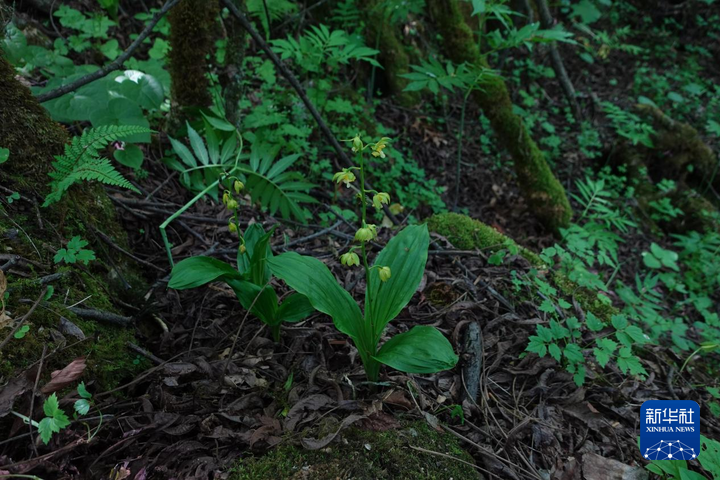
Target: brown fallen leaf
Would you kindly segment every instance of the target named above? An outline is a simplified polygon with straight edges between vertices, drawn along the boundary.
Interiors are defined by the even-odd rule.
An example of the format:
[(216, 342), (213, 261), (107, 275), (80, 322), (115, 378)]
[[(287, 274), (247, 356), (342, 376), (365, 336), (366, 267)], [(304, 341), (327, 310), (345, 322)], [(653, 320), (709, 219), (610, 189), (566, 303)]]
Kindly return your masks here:
[(42, 387), (41, 392), (44, 394), (50, 394), (58, 391), (76, 382), (82, 375), (86, 367), (85, 357), (78, 357), (61, 370), (55, 371), (51, 373), (51, 379), (47, 384)]
[(316, 411), (325, 406), (334, 403), (334, 400), (326, 395), (320, 394), (314, 394), (303, 399), (296, 403), (289, 411), (286, 419), (284, 425), (286, 431), (293, 431), (297, 425), (305, 416), (306, 412)]
[(24, 374), (21, 375), (10, 380), (0, 391), (0, 418), (6, 416), (12, 410), (15, 400), (27, 390), (32, 388), (32, 384)]
[(304, 448), (311, 450), (317, 450), (325, 447), (333, 441), (341, 431), (357, 421), (366, 418), (364, 415), (350, 415), (344, 419), (337, 431), (327, 435), (321, 439), (303, 438), (301, 442)]
[(648, 473), (644, 468), (627, 465), (615, 460), (606, 458), (593, 453), (585, 453), (582, 458), (583, 468), (583, 478), (586, 480), (648, 480)]

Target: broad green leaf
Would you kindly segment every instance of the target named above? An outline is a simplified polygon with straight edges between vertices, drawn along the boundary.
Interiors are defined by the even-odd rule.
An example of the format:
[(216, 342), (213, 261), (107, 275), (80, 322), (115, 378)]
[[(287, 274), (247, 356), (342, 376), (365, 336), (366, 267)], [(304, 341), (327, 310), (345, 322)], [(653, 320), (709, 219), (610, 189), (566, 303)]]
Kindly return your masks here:
[(562, 357), (562, 351), (560, 347), (555, 343), (549, 344), (548, 351), (550, 354), (556, 361), (560, 361)]
[(250, 278), (252, 282), (258, 285), (264, 285), (269, 281), (271, 274), (267, 261), (273, 256), (269, 244), (269, 240), (274, 230), (274, 226), (271, 230), (258, 239), (250, 258)]
[(296, 293), (290, 295), (283, 301), (278, 310), (277, 315), (280, 320), (293, 323), (301, 321), (316, 311), (306, 296)]
[(584, 359), (582, 352), (580, 348), (577, 344), (572, 343), (567, 345), (563, 352), (565, 357), (567, 358), (569, 362), (574, 363), (583, 363)]
[(406, 373), (433, 373), (453, 368), (459, 360), (450, 343), (440, 331), (430, 326), (415, 326), (410, 331), (396, 335), (383, 345), (379, 351), (373, 358), (379, 362)]
[(366, 317), (374, 327), (373, 335), (376, 344), (388, 322), (395, 318), (410, 301), (422, 279), (428, 255), (429, 239), (429, 233), (426, 225), (405, 227), (401, 232), (391, 239), (374, 261), (374, 265), (391, 267), (391, 277), (386, 282), (382, 282), (376, 269), (371, 270), (369, 284), (366, 291), (366, 305), (365, 309)]
[(547, 346), (545, 342), (538, 336), (530, 336), (528, 345), (526, 348), (527, 351), (537, 353), (540, 357), (544, 357), (547, 353)]
[(240, 253), (239, 249), (237, 259), (238, 271), (242, 274), (246, 274), (250, 267), (250, 261), (255, 251), (255, 247), (258, 242), (266, 233), (260, 223), (255, 223), (247, 227), (243, 235), (244, 243), (246, 249), (245, 253)]
[(10, 153), (9, 149), (5, 148), (0, 148), (0, 164), (5, 163), (9, 158)]
[(247, 310), (249, 310), (262, 321), (269, 325), (275, 325), (280, 322), (277, 316), (278, 304), (277, 294), (271, 286), (267, 285), (257, 285), (251, 282), (235, 278), (227, 280), (227, 284), (233, 289), (241, 304)]
[(199, 256), (186, 259), (176, 264), (172, 271), (168, 287), (179, 290), (195, 288), (217, 280), (227, 281), (231, 279), (241, 279), (240, 273), (225, 262), (219, 260), (211, 257)]
[(293, 289), (299, 293), (306, 296), (315, 309), (332, 317), (335, 325), (340, 331), (350, 336), (356, 343), (361, 342), (364, 321), (358, 305), (348, 292), (341, 287), (326, 265), (316, 258), (300, 255), (294, 252), (288, 252), (272, 258), (268, 261), (273, 274), (284, 281)]
[(142, 150), (138, 146), (131, 144), (127, 144), (123, 150), (116, 150), (114, 153), (114, 158), (122, 165), (135, 169), (139, 169), (142, 165), (144, 157)]

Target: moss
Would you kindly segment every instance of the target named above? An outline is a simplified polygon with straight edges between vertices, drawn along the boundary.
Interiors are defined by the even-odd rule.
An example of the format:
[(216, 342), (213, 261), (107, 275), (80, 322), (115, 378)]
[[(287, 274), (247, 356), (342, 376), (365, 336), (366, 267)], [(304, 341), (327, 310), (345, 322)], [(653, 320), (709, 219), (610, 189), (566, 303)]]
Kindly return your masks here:
[(185, 115), (185, 110), (191, 107), (206, 107), (212, 105), (212, 99), (209, 91), (208, 66), (208, 56), (212, 53), (213, 43), (213, 35), (216, 28), (215, 22), (218, 14), (217, 2), (210, 2), (203, 0), (183, 0), (168, 13), (170, 27), (170, 44), (172, 48), (169, 54), (169, 69), (171, 77), (171, 94), (175, 120)]
[(620, 313), (618, 309), (613, 306), (603, 302), (597, 297), (597, 292), (581, 287), (569, 279), (563, 274), (559, 272), (553, 272), (552, 283), (558, 288), (560, 292), (567, 296), (575, 299), (585, 312), (592, 312), (596, 317), (608, 323), (613, 315)]
[(377, 0), (362, 0), (360, 7), (366, 12), (367, 21), (365, 31), (366, 43), (369, 47), (379, 49), (378, 60), (383, 67), (382, 71), (376, 69), (376, 75), (383, 75), (389, 93), (395, 96), (400, 105), (409, 106), (416, 105), (420, 97), (419, 92), (404, 92), (409, 81), (399, 75), (408, 73), (410, 69), (410, 57), (397, 33), (397, 28), (390, 24), (385, 14), (381, 8), (381, 3)]
[[(472, 457), (462, 449), (454, 438), (431, 429), (424, 423), (415, 422), (405, 425), (402, 429), (379, 432), (350, 428), (342, 433), (341, 437), (321, 451), (308, 451), (289, 445), (280, 446), (262, 457), (242, 459), (231, 472), (229, 478), (233, 480), (299, 479), (330, 480), (349, 478), (356, 480), (374, 480), (381, 479), (408, 480), (417, 478), (443, 480), (462, 480), (479, 479), (476, 469), (458, 460), (474, 464)], [(410, 445), (452, 456), (457, 460), (413, 450)]]
[(457, 248), (467, 250), (475, 249), (495, 251), (514, 246), (519, 249), (519, 254), (525, 258), (534, 266), (543, 266), (544, 263), (537, 254), (519, 245), (515, 241), (499, 232), (493, 228), (479, 221), (462, 214), (452, 213), (435, 214), (427, 220), (428, 229), (445, 237)]
[(12, 188), (11, 177), (21, 177), (27, 184), (44, 186), (48, 182), (47, 175), (54, 155), (61, 154), (68, 139), (67, 132), (58, 124), (51, 119), (44, 108), (34, 98), (30, 90), (15, 79), (15, 70), (7, 61), (0, 50), (0, 120), (0, 146), (10, 149), (10, 158), (0, 169), (0, 180), (5, 187)]
[[(473, 93), (473, 97), (488, 118), (495, 133), (512, 157), (521, 190), (531, 210), (547, 229), (557, 233), (560, 227), (567, 227), (573, 214), (564, 189), (551, 170), (545, 159), (543, 154), (531, 137), (521, 118), (513, 112), (513, 107), (508, 89), (502, 78), (498, 76), (488, 76)], [(442, 37), (445, 54), (455, 63), (466, 62), (484, 68), (490, 67), (481, 55), (472, 32), (466, 23), (456, 0), (430, 0), (428, 4), (435, 23)]]

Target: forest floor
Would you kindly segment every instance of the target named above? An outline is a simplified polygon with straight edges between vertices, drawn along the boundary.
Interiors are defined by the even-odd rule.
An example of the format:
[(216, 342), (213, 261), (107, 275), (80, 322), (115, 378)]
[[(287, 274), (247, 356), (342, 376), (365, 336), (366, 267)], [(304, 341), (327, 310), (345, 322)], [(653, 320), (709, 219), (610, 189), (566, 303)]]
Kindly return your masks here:
[[(189, 199), (189, 194), (170, 170), (151, 157), (145, 164), (149, 174), (137, 183), (143, 196), (107, 188), (129, 240), (128, 262), (138, 264), (148, 288), (141, 296), (146, 302), (127, 306), (136, 323), (129, 358), (147, 368), (116, 370), (117, 387), (94, 396), (103, 426), (89, 442), (87, 425), (77, 420), (53, 440), (57, 448), (39, 453), (27, 441), (27, 426), (17, 419), (10, 427), (8, 439), (0, 439), (0, 471), (42, 473), (42, 478), (178, 479), (347, 478), (474, 478), (584, 480), (648, 478), (638, 446), (639, 406), (648, 399), (692, 399), (696, 386), (716, 383), (702, 367), (678, 372), (674, 366), (686, 361), (671, 345), (655, 344), (645, 347), (641, 361), (649, 376), (643, 381), (623, 373), (613, 364), (589, 369), (582, 388), (557, 361), (525, 352), (529, 338), (546, 317), (529, 295), (514, 288), (515, 275), (535, 268), (521, 255), (506, 256), (502, 264), (490, 264), (486, 250), (459, 250), (440, 234), (433, 233), (425, 276), (413, 300), (385, 332), (388, 336), (422, 324), (436, 326), (462, 357), (457, 369), (430, 375), (410, 375), (388, 370), (377, 384), (367, 384), (356, 349), (327, 316), (317, 313), (301, 323), (283, 326), (280, 343), (272, 341), (267, 327), (240, 307), (231, 288), (221, 284), (180, 292), (167, 289), (168, 273), (166, 254), (157, 232), (158, 225)], [(460, 202), (466, 212), (537, 253), (556, 241), (531, 215), (517, 187), (507, 157), (485, 152), (481, 138), (486, 132), (478, 122), (467, 123)], [(442, 124), (422, 109), (408, 110), (383, 99), (377, 109), (375, 118), (411, 146), (417, 163), (440, 185), (454, 185), (459, 105), (455, 98)], [(343, 269), (336, 257), (351, 243), (356, 227), (339, 217), (330, 226), (281, 222), (253, 208), (243, 207), (241, 225), (278, 226), (270, 244), (275, 253), (291, 250), (323, 260), (355, 298), (363, 297), (365, 286), (360, 272)], [(174, 236), (187, 239), (171, 249), (175, 261), (204, 253), (234, 263), (238, 240), (227, 234), (227, 210), (220, 204), (199, 201), (172, 226)], [(610, 63), (589, 65), (566, 51), (567, 70), (585, 73), (573, 76), (576, 89), (585, 95), (588, 118), (592, 120), (597, 100), (626, 99), (635, 74), (619, 52)], [(614, 143), (606, 143), (597, 159), (587, 162), (570, 146), (555, 154), (555, 170), (569, 190), (587, 166), (597, 170), (609, 162)], [(569, 120), (549, 107), (563, 103), (563, 95), (554, 81), (532, 79), (526, 82), (546, 92), (537, 108), (550, 112), (542, 119), (564, 132)], [(624, 251), (641, 251), (657, 239), (640, 229), (623, 240)], [(464, 366), (480, 359), (479, 395), (469, 398)], [(703, 434), (720, 439), (720, 420), (707, 414), (702, 418)], [(0, 391), (0, 407), (17, 399), (20, 389)], [(480, 325), (479, 341), (466, 343), (469, 324)], [(617, 278), (632, 285), (636, 271), (621, 268)], [(718, 65), (707, 69), (710, 80), (720, 83)], [(442, 197), (449, 206), (455, 201), (450, 187)], [(572, 146), (577, 133), (559, 133)], [(582, 302), (576, 299), (573, 310), (582, 318)], [(480, 113), (471, 106), (467, 118), (478, 118)], [(414, 216), (425, 219), (431, 212), (420, 209)], [(377, 242), (384, 243), (390, 237), (385, 231)]]

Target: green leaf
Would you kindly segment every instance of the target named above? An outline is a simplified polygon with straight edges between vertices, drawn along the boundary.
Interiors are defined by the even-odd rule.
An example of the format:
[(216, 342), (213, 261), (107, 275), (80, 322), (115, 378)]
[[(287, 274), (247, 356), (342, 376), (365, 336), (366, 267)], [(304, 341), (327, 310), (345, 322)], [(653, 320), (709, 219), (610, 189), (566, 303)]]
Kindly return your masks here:
[(55, 393), (53, 393), (46, 399), (43, 405), (43, 410), (46, 416), (51, 417), (55, 415), (60, 411), (59, 404), (57, 397)]
[(408, 373), (433, 373), (453, 368), (458, 360), (450, 343), (444, 335), (434, 327), (426, 326), (415, 326), (410, 331), (396, 335), (383, 345), (374, 357), (374, 359), (397, 370)]
[(92, 397), (92, 393), (88, 392), (84, 383), (85, 382), (81, 382), (78, 386), (77, 391), (81, 398), (86, 399), (91, 399)]
[(600, 366), (604, 368), (607, 364), (611, 358), (611, 354), (606, 350), (598, 348), (593, 348), (593, 352), (597, 361)]
[(250, 311), (262, 321), (269, 325), (276, 325), (280, 323), (277, 315), (278, 307), (278, 299), (275, 291), (270, 285), (258, 285), (249, 281), (233, 278), (226, 280), (227, 284), (233, 289), (240, 302), (245, 309)]
[(589, 329), (594, 332), (598, 332), (604, 328), (604, 323), (599, 319), (591, 312), (587, 312), (586, 319), (586, 324)]
[(217, 280), (227, 281), (231, 279), (241, 279), (242, 277), (238, 271), (226, 263), (215, 258), (202, 256), (198, 256), (180, 261), (172, 270), (171, 277), (167, 287), (180, 290), (195, 288)]
[(391, 277), (385, 282), (381, 282), (377, 269), (371, 270), (369, 284), (366, 291), (365, 308), (366, 317), (374, 326), (374, 343), (378, 342), (381, 334), (388, 322), (395, 318), (411, 299), (422, 279), (427, 260), (429, 243), (429, 233), (426, 225), (406, 226), (402, 231), (392, 238), (374, 261), (374, 265), (390, 267)]
[(144, 158), (143, 152), (137, 145), (131, 144), (127, 144), (123, 150), (116, 150), (114, 153), (114, 158), (121, 164), (130, 168), (137, 169), (141, 168)]
[(74, 410), (80, 415), (86, 415), (89, 411), (91, 406), (89, 401), (85, 399), (78, 399), (74, 404)]
[(174, 151), (180, 157), (187, 167), (193, 168), (198, 166), (197, 161), (193, 155), (190, 151), (184, 144), (177, 140), (173, 138), (168, 136)]
[(0, 164), (5, 163), (9, 158), (10, 153), (9, 149), (5, 148), (0, 148)]
[(547, 353), (547, 347), (545, 342), (538, 336), (530, 336), (528, 345), (526, 349), (528, 351), (536, 353), (541, 357), (544, 357)]
[(540, 306), (537, 308), (541, 311), (547, 313), (554, 313), (555, 309), (554, 305), (551, 300), (547, 299), (544, 299)]
[(548, 351), (550, 354), (556, 361), (560, 361), (562, 357), (562, 352), (560, 348), (556, 343), (549, 344)]
[[(268, 261), (272, 274), (286, 282), (286, 284), (299, 293), (306, 296), (315, 309), (332, 317), (335, 325), (340, 331), (350, 336), (356, 343), (360, 342), (364, 324), (363, 317), (357, 304), (347, 291), (342, 288), (325, 264), (316, 258), (300, 255), (294, 252), (288, 252), (272, 258)], [(357, 348), (362, 348), (360, 344)]]
[(314, 307), (304, 295), (297, 293), (295, 293), (288, 296), (279, 307), (277, 315), (280, 320), (293, 323), (298, 322), (304, 319), (315, 311)]
[(208, 165), (209, 161), (209, 156), (205, 144), (203, 140), (197, 132), (192, 128), (187, 121), (186, 124), (191, 145), (196, 158), (199, 160), (202, 165)]
[(569, 362), (574, 363), (580, 363), (584, 362), (584, 357), (580, 348), (577, 344), (572, 343), (567, 345), (564, 351), (564, 355), (568, 360)]

